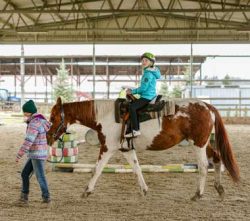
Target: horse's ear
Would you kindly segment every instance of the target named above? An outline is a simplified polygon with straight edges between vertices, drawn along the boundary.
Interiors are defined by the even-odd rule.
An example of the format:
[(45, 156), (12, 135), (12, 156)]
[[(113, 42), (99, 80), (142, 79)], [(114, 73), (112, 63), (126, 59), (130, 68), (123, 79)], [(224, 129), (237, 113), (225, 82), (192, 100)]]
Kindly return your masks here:
[(58, 96), (56, 104), (57, 105), (61, 106), (62, 105), (62, 101), (60, 96), (59, 98)]

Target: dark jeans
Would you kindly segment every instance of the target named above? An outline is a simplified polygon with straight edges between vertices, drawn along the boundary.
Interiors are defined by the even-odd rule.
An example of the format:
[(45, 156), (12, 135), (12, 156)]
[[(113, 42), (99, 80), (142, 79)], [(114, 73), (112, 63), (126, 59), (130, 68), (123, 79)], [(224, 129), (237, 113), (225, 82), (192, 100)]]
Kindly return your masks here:
[(21, 174), (22, 180), (22, 192), (26, 194), (30, 193), (29, 192), (29, 185), (30, 181), (29, 181), (33, 171), (34, 171), (35, 174), (41, 189), (43, 198), (49, 198), (50, 196), (46, 179), (44, 171), (44, 168), (45, 160), (33, 159), (28, 159), (23, 169)]
[(131, 126), (133, 130), (138, 130), (140, 129), (139, 124), (139, 120), (137, 115), (137, 111), (140, 109), (141, 109), (147, 105), (150, 101), (150, 100), (144, 98), (140, 98), (132, 102), (129, 106), (129, 111), (131, 122)]

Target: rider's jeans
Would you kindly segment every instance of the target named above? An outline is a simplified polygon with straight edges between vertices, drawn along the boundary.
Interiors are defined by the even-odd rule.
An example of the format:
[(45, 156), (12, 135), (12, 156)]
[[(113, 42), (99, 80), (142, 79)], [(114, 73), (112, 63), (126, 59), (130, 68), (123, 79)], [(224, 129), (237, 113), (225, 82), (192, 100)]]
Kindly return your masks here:
[(140, 98), (136, 100), (131, 103), (129, 107), (129, 112), (131, 120), (132, 128), (133, 130), (137, 130), (138, 132), (139, 128), (140, 130), (138, 117), (137, 115), (137, 111), (142, 108), (146, 106), (150, 101), (150, 100), (144, 98)]

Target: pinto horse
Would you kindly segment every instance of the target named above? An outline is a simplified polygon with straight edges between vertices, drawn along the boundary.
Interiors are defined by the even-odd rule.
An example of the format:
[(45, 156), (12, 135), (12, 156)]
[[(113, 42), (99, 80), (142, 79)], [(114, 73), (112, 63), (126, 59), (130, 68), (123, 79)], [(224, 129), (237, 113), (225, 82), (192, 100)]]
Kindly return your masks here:
[[(149, 150), (164, 150), (170, 148), (184, 140), (191, 141), (196, 150), (198, 163), (199, 177), (196, 193), (191, 199), (196, 200), (200, 199), (204, 192), (205, 182), (207, 174), (208, 162), (208, 158), (212, 158), (215, 170), (215, 179), (214, 186), (222, 199), (224, 196), (224, 189), (221, 183), (221, 168), (222, 162), (228, 171), (234, 182), (238, 182), (240, 178), (239, 171), (227, 134), (220, 115), (216, 108), (211, 105), (196, 99), (191, 99), (187, 100), (177, 100), (175, 103), (175, 114), (170, 116), (162, 116), (161, 121), (161, 125), (159, 125), (158, 119), (153, 119), (141, 123), (141, 129), (142, 135), (133, 139), (136, 148), (143, 148)], [(115, 123), (114, 114), (114, 100), (96, 100), (67, 103), (62, 104), (61, 98), (58, 98), (56, 103), (51, 110), (50, 120), (52, 125), (47, 135), (49, 146), (66, 131), (68, 125), (78, 123), (93, 129), (97, 132), (100, 143), (100, 151), (95, 170), (92, 177), (84, 191), (83, 196), (87, 196), (93, 192), (98, 178), (101, 174), (104, 167), (112, 155), (121, 148), (120, 142), (121, 124)], [(146, 194), (148, 188), (144, 180), (135, 150), (131, 149), (130, 151), (122, 152), (124, 156), (132, 167), (137, 176), (142, 194)], [(210, 135), (214, 126), (215, 130), (215, 148), (211, 148), (209, 144)]]

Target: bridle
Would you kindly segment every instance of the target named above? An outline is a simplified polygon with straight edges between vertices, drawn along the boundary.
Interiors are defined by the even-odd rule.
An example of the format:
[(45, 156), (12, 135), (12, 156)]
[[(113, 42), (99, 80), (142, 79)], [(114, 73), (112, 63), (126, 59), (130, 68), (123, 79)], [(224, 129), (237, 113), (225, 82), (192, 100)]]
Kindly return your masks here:
[[(54, 139), (57, 138), (58, 134), (62, 128), (64, 128), (64, 132), (66, 132), (67, 128), (67, 127), (64, 126), (65, 120), (65, 116), (63, 106), (62, 104), (60, 113), (61, 117), (61, 120), (59, 125), (55, 133), (52, 135)], [(58, 139), (61, 141), (63, 141), (62, 138), (59, 137)]]
[[(67, 129), (68, 128), (64, 126), (65, 120), (65, 116), (63, 106), (62, 104), (60, 113), (61, 117), (61, 120), (59, 125), (55, 133), (52, 134), (54, 135), (52, 135), (55, 140), (57, 138), (58, 134), (62, 128), (64, 129), (64, 133), (63, 133), (62, 137), (58, 137), (59, 142), (63, 143), (63, 137)], [(62, 155), (60, 160), (58, 161), (52, 161), (47, 159), (48, 162), (53, 163), (60, 163), (62, 160), (63, 158), (64, 144), (61, 149), (61, 151)]]

